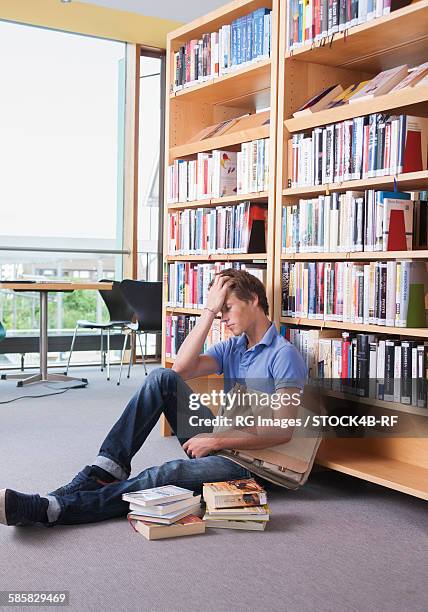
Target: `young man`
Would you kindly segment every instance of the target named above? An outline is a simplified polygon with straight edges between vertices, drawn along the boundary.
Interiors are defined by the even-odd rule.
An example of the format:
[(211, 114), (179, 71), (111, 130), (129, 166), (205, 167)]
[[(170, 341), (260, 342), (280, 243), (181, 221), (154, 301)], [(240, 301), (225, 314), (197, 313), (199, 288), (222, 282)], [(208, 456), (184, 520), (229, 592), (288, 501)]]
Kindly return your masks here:
[[(70, 483), (44, 496), (24, 494), (8, 489), (0, 490), (0, 523), (7, 525), (40, 525), (73, 524), (93, 522), (126, 515), (129, 505), (122, 501), (122, 493), (171, 484), (201, 492), (202, 483), (252, 477), (251, 472), (228, 458), (215, 454), (225, 449), (262, 449), (286, 442), (290, 439), (289, 431), (263, 427), (213, 428), (205, 423), (213, 417), (211, 411), (201, 403), (194, 405), (192, 389), (183, 381), (216, 373), (224, 375), (226, 392), (237, 383), (246, 384), (249, 389), (287, 395), (300, 394), (306, 379), (306, 367), (296, 348), (280, 336), (268, 317), (268, 305), (263, 285), (257, 278), (244, 271), (227, 269), (216, 276), (208, 294), (206, 305), (197, 324), (181, 345), (172, 370), (159, 368), (151, 372), (140, 389), (132, 398), (103, 443), (93, 464), (85, 467)], [(145, 470), (130, 480), (131, 462), (163, 412), (190, 459), (178, 459)], [(215, 317), (220, 311), (227, 328), (231, 331), (232, 337), (213, 346), (205, 354), (201, 353), (207, 335)], [(285, 401), (275, 415), (282, 418), (294, 416), (295, 408)], [(191, 427), (196, 417), (204, 424), (200, 428)]]

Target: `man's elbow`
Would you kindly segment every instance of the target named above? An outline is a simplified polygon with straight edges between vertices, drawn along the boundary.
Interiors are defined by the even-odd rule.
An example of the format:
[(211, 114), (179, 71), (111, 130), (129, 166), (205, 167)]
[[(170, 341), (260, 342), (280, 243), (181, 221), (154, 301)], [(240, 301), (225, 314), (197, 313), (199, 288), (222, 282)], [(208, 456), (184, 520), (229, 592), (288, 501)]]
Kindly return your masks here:
[(176, 363), (174, 363), (173, 367), (172, 365), (172, 370), (178, 374), (183, 380), (187, 380), (186, 379), (188, 376), (187, 370), (178, 364)]

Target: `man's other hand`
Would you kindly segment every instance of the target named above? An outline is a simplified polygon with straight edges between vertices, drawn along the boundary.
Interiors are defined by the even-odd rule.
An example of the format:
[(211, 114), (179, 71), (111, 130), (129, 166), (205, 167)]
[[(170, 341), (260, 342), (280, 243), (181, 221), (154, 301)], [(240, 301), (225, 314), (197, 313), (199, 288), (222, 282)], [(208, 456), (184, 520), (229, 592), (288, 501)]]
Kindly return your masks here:
[(195, 436), (191, 438), (183, 444), (183, 449), (189, 457), (194, 458), (200, 458), (208, 455), (212, 452), (218, 450), (218, 439), (211, 434), (207, 433), (203, 433)]

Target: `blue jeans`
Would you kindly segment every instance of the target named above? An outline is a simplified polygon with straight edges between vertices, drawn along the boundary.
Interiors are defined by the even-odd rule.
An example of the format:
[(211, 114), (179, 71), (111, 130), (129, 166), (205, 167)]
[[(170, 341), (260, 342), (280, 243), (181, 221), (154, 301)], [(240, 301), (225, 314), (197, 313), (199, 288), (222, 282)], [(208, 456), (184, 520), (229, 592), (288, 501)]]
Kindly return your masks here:
[(150, 373), (141, 388), (130, 400), (123, 413), (111, 430), (102, 444), (95, 464), (106, 469), (122, 480), (93, 491), (81, 491), (56, 498), (62, 510), (55, 524), (74, 524), (100, 521), (126, 515), (130, 505), (122, 500), (122, 493), (171, 484), (201, 492), (203, 483), (252, 477), (251, 473), (228, 459), (214, 455), (192, 459), (179, 459), (146, 469), (134, 478), (128, 479), (131, 469), (131, 460), (142, 445), (163, 413), (182, 445), (188, 439), (199, 433), (207, 433), (211, 431), (211, 427), (198, 428), (189, 426), (189, 416), (194, 415), (204, 418), (209, 418), (213, 416), (208, 408), (200, 404), (196, 410), (189, 409), (189, 397), (192, 391), (179, 375), (170, 369), (158, 368)]

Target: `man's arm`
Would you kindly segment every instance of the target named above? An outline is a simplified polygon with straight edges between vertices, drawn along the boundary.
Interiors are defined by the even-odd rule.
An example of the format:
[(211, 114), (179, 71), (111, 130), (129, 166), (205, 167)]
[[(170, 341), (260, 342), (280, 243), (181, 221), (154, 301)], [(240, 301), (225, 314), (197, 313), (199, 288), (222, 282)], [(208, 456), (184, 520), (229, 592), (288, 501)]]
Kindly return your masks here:
[[(200, 434), (187, 441), (183, 446), (186, 453), (193, 457), (202, 457), (214, 452), (226, 449), (244, 450), (249, 449), (263, 449), (290, 441), (294, 429), (293, 425), (286, 428), (271, 426), (260, 426), (256, 424), (252, 427), (245, 427), (233, 429), (229, 431), (209, 434)], [(285, 419), (295, 419), (302, 394), (300, 388), (284, 388), (277, 391), (283, 400), (280, 409), (272, 411), (272, 418)], [(287, 406), (288, 398), (291, 398)]]
[(200, 354), (211, 326), (216, 315), (222, 308), (227, 295), (227, 291), (230, 281), (227, 277), (216, 277), (207, 297), (206, 306), (198, 322), (183, 342), (178, 352), (172, 369), (178, 373), (185, 380), (213, 374), (218, 370), (218, 365), (216, 361), (213, 357)]

